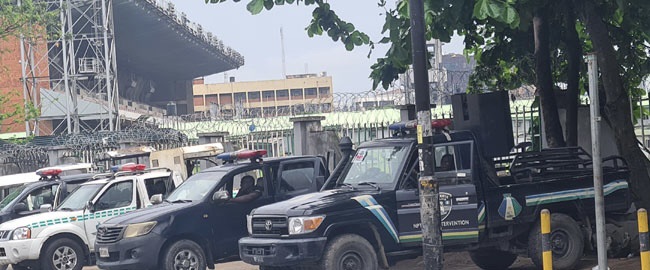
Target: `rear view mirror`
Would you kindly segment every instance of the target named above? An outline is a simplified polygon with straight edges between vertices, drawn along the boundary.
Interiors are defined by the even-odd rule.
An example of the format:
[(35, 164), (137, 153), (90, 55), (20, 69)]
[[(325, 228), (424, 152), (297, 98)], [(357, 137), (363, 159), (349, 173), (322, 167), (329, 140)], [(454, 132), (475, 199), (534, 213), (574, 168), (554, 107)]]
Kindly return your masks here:
[(162, 194), (157, 194), (153, 195), (150, 199), (150, 202), (154, 205), (156, 205), (162, 203), (163, 199)]
[(14, 207), (13, 209), (14, 213), (20, 214), (19, 213), (28, 211), (29, 210), (26, 204), (24, 203), (17, 203)]
[(231, 197), (230, 196), (228, 192), (229, 191), (218, 191), (214, 193), (212, 197), (212, 200), (216, 202), (222, 202), (227, 200)]
[(92, 201), (88, 201), (85, 206), (86, 210), (89, 210), (90, 212), (94, 212), (94, 205)]

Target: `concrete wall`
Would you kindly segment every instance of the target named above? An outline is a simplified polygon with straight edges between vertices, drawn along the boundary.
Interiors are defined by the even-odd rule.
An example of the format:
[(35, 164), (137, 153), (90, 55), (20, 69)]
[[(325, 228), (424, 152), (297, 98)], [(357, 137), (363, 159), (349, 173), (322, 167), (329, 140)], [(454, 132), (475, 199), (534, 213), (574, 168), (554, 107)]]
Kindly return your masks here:
[[(591, 135), (591, 129), (590, 112), (588, 106), (581, 106), (578, 111), (578, 145), (591, 154), (592, 150)], [(604, 120), (601, 123), (601, 131), (600, 129), (601, 137), (601, 156), (605, 157), (613, 155), (619, 155), (619, 153), (615, 141), (614, 133)], [(558, 110), (563, 131), (565, 130), (566, 112), (563, 108)], [(546, 139), (543, 139), (543, 147), (548, 147)], [(543, 138), (545, 138), (545, 131), (542, 129)]]

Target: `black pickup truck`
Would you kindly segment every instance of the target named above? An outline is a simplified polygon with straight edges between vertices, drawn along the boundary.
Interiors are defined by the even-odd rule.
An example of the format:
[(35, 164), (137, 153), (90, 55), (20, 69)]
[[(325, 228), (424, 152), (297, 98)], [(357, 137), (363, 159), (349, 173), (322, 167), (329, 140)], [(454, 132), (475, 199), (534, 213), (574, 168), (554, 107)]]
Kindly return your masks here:
[[(512, 155), (487, 159), (480, 155), (481, 147), (470, 130), (434, 134), (435, 166), (436, 177), (440, 180), (441, 227), (445, 251), (469, 251), (473, 261), (482, 269), (507, 269), (519, 255), (531, 257), (536, 265), (541, 266), (541, 244), (539, 214), (542, 209), (549, 209), (552, 214), (552, 246), (555, 269), (572, 269), (582, 256), (585, 248), (592, 248), (595, 230), (591, 157), (581, 148), (560, 148), (528, 152), (513, 150)], [(420, 206), (418, 188), (418, 164), (416, 140), (413, 135), (400, 135), (395, 137), (362, 143), (353, 155), (349, 155), (338, 176), (335, 169), (322, 191), (254, 209), (250, 221), (251, 235), (239, 241), (240, 258), (247, 263), (259, 265), (261, 269), (325, 269), (329, 270), (352, 269), (366, 270), (387, 268), (396, 260), (421, 255)], [(625, 220), (625, 214), (631, 205), (627, 181), (629, 174), (625, 161), (618, 157), (610, 157), (604, 161), (604, 189), (606, 197), (606, 210), (609, 220)], [(611, 238), (612, 245), (630, 240)]]
[[(227, 162), (225, 164), (207, 169), (192, 176), (170, 194), (164, 201), (152, 207), (139, 210), (109, 220), (99, 225), (95, 249), (98, 267), (102, 269), (199, 269), (214, 268), (214, 263), (239, 259), (237, 240), (247, 235), (247, 216), (252, 209), (265, 205), (320, 190), (329, 175), (323, 159), (315, 156), (297, 156), (261, 159), (266, 150), (247, 150), (222, 154), (216, 157)], [(257, 191), (258, 197), (247, 197)], [(107, 256), (100, 256), (100, 250), (104, 250)], [(152, 201), (162, 201), (162, 197), (156, 197)]]

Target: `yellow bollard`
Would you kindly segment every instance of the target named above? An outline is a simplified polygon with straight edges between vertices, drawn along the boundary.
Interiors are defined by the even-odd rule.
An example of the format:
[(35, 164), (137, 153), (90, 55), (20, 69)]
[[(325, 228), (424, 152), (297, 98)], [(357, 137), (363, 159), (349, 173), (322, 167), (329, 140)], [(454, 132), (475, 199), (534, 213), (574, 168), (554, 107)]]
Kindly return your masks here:
[(642, 208), (637, 211), (638, 217), (638, 222), (639, 238), (640, 246), (641, 268), (643, 270), (650, 270), (650, 240), (648, 230), (648, 215), (645, 209)]
[(550, 240), (551, 232), (551, 215), (549, 210), (545, 209), (541, 211), (541, 223), (542, 245), (542, 254), (543, 270), (552, 270), (553, 268), (552, 253)]

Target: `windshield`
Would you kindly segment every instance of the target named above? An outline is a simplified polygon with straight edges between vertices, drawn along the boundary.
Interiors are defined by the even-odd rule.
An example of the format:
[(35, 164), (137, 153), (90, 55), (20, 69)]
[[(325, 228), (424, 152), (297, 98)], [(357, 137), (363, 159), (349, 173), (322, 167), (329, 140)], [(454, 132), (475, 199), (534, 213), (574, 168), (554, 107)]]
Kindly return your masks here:
[(80, 210), (84, 208), (87, 202), (91, 200), (104, 185), (102, 184), (89, 184), (80, 186), (71, 193), (61, 204), (56, 210)]
[(219, 183), (221, 179), (227, 172), (217, 171), (219, 172), (205, 172), (194, 175), (187, 180), (183, 183), (175, 190), (168, 196), (167, 201), (173, 202), (176, 201), (191, 201), (202, 200), (206, 197), (209, 192), (213, 190), (215, 186)]
[(348, 172), (340, 183), (343, 184), (353, 185), (368, 182), (383, 185), (387, 185), (394, 184), (400, 171), (407, 154), (409, 146), (395, 146), (389, 147), (365, 148), (359, 149), (352, 159)]
[(2, 208), (2, 211), (6, 211), (8, 209), (5, 209), (8, 205), (26, 189), (27, 185), (22, 185), (13, 191), (0, 201), (0, 208)]

